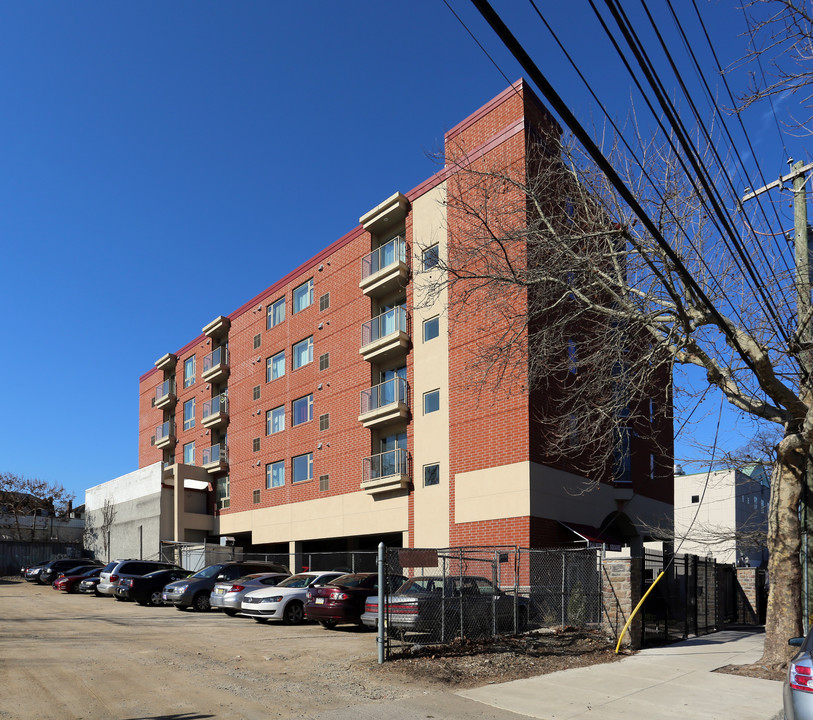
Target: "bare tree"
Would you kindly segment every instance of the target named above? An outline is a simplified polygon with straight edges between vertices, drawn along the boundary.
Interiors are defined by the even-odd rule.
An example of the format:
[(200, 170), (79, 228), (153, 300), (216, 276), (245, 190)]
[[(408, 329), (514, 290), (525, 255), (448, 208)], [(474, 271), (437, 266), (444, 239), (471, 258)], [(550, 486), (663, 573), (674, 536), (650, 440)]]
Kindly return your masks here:
[(36, 535), (36, 518), (45, 515), (53, 516), (64, 511), (69, 501), (72, 501), (74, 496), (65, 489), (61, 484), (24, 476), (3, 470), (0, 474), (0, 512), (12, 516), (17, 538), (23, 539), (25, 535), (24, 528), (29, 533), (29, 539), (33, 541)]
[(98, 530), (98, 532), (101, 537), (103, 553), (108, 562), (110, 559), (110, 541), (111, 529), (115, 521), (117, 513), (115, 505), (109, 496), (104, 502), (101, 513), (101, 521)]

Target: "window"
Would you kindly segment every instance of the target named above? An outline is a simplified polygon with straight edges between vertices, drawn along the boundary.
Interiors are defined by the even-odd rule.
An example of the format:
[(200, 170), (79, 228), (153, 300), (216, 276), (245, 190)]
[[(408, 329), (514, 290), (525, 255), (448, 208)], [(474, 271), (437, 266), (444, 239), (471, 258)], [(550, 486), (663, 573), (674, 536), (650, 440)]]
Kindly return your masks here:
[(439, 464), (424, 465), (424, 486), (439, 485)]
[(261, 344), (261, 334), (256, 334), (253, 339), (253, 348), (256, 349), (260, 348)]
[(321, 475), (319, 478), (319, 489), (322, 493), (329, 490), (329, 475)]
[(285, 320), (285, 298), (282, 298), (267, 306), (267, 330), (281, 323)]
[(259, 400), (261, 397), (261, 386), (257, 385), (259, 386), (254, 386), (253, 391), (253, 400)]
[(195, 441), (184, 445), (183, 448), (183, 460), (184, 464), (190, 465), (194, 465), (195, 461)]
[(330, 294), (325, 292), (320, 298), (319, 303), (320, 307), (320, 311), (326, 311), (330, 306)]
[(278, 461), (266, 465), (266, 488), (269, 489), (284, 486), (285, 482), (285, 472), (284, 461)]
[(196, 372), (195, 367), (195, 355), (185, 360), (184, 365), (184, 380), (183, 387), (187, 388), (195, 383), (195, 376)]
[(267, 359), (266, 378), (266, 382), (280, 378), (285, 375), (285, 351), (283, 351)]
[(303, 455), (297, 456), (292, 459), (293, 473), (292, 482), (296, 483), (312, 479), (313, 475), (313, 453), (308, 453)]
[(425, 249), (422, 254), (422, 268), (424, 271), (429, 270), (437, 266), (439, 261), (439, 247), (437, 243)]
[(183, 429), (187, 430), (195, 427), (195, 398), (192, 398), (184, 403), (184, 414)]
[(320, 431), (325, 431), (329, 429), (329, 414), (322, 414), (319, 418), (319, 427)]
[(699, 499), (699, 495), (692, 495), (691, 498), (691, 502), (694, 504), (699, 503), (700, 497)]
[(330, 365), (330, 360), (329, 353), (325, 353), (320, 355), (319, 362), (319, 367), (320, 371), (328, 369)]
[(309, 421), (312, 420), (313, 412), (313, 394), (306, 395), (307, 396), (294, 400), (292, 406), (293, 411), (292, 426), (296, 426)]
[(311, 279), (294, 289), (293, 294), (293, 313), (298, 313), (313, 303), (313, 280)]
[(266, 434), (268, 435), (280, 432), (285, 429), (285, 410), (284, 406), (280, 406), (266, 412)]
[(424, 414), (428, 414), (439, 410), (439, 390), (434, 390), (424, 394), (424, 400), (423, 404)]
[(261, 492), (258, 488), (253, 491), (253, 503), (255, 504), (259, 504), (260, 502), (261, 496)]
[(230, 481), (228, 476), (217, 480), (216, 493), (217, 505), (218, 509), (227, 509), (230, 505)]
[(293, 369), (297, 369), (312, 362), (313, 358), (313, 339), (312, 336), (293, 345)]
[(439, 316), (434, 316), (436, 317), (428, 319), (423, 322), (423, 342), (426, 342), (439, 336)]
[(254, 438), (252, 441), (252, 448), (253, 452), (259, 452), (260, 450), (260, 438)]

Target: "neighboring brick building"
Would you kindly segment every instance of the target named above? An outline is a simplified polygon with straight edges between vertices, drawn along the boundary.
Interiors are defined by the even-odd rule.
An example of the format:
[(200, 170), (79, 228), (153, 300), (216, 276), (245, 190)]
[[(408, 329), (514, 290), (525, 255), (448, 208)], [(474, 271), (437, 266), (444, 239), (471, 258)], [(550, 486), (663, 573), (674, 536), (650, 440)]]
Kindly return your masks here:
[[(451, 164), (410, 192), (394, 194), (361, 217), (359, 226), (231, 313), (212, 320), (200, 336), (161, 358), (140, 380), (139, 467), (164, 462), (163, 481), (172, 487), (178, 478), (200, 481), (202, 469), (213, 483), (214, 536), (234, 536), (245, 549), (266, 552), (366, 549), (383, 540), (391, 546), (442, 547), (461, 544), (539, 546), (572, 541), (575, 535), (559, 521), (578, 525), (585, 538), (612, 519), (614, 536), (635, 543), (637, 517), (652, 525), (672, 516), (671, 407), (659, 408), (655, 423), (662, 441), (657, 456), (647, 443), (632, 443), (632, 476), (619, 483), (603, 482), (591, 493), (578, 494), (582, 478), (545, 462), (534, 435), (539, 432), (531, 396), (517, 387), (509, 394), (482, 386), (475, 392), (465, 379), (478, 324), (457, 319), (450, 325), (446, 308), (457, 301), (443, 292), (429, 302), (417, 302), (423, 285), (433, 279), (435, 257), (445, 257), (447, 237), (464, 222), (443, 202), (460, 170)], [(528, 134), (537, 126), (555, 123), (521, 80), (446, 134), (447, 153), (494, 160), (498, 164), (523, 163)], [(200, 541), (208, 533), (175, 523), (176, 541)], [(470, 308), (472, 318), (489, 310), (482, 305)]]

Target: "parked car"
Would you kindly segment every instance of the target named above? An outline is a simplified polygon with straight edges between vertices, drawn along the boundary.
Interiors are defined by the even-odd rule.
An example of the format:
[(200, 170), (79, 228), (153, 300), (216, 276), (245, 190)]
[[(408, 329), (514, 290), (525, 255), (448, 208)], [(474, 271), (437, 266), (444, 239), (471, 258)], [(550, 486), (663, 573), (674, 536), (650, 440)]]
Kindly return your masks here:
[(73, 593), (77, 591), (79, 583), (83, 580), (92, 577), (99, 577), (103, 568), (99, 567), (84, 567), (83, 571), (77, 572), (74, 570), (62, 574), (52, 583), (52, 587), (56, 590), (63, 591), (69, 593)]
[(126, 598), (115, 595), (115, 588), (122, 577), (139, 576), (161, 569), (170, 569), (181, 570), (183, 569), (171, 563), (160, 561), (151, 561), (127, 559), (117, 561), (116, 565), (110, 570), (106, 567), (100, 575), (101, 580), (97, 588), (97, 594), (114, 596), (120, 601)]
[(116, 597), (122, 596), (126, 599), (133, 600), (140, 605), (162, 605), (161, 593), (167, 583), (187, 577), (191, 574), (189, 571), (178, 568), (166, 568), (153, 571), (141, 576), (127, 576), (120, 579), (115, 589)]
[(785, 720), (813, 720), (813, 629), (811, 629), (806, 637), (791, 638), (788, 645), (798, 647), (800, 651), (790, 660), (788, 673), (783, 686), (783, 703)]
[(37, 580), (40, 584), (51, 584), (60, 572), (68, 570), (80, 566), (87, 566), (100, 567), (103, 565), (101, 562), (79, 558), (64, 558), (51, 561), (42, 567), (38, 575)]
[(35, 579), (34, 575), (39, 573), (44, 565), (45, 565), (50, 561), (44, 560), (39, 562), (30, 564), (30, 565), (21, 568), (20, 574), (24, 578), (28, 580), (33, 582)]
[(236, 561), (209, 565), (188, 578), (167, 584), (162, 593), (162, 600), (166, 603), (173, 604), (177, 609), (182, 610), (190, 607), (198, 611), (208, 611), (210, 607), (210, 595), (216, 583), (231, 581), (250, 573), (273, 572), (283, 573), (287, 576), (289, 572), (285, 566), (274, 563)]
[(221, 610), (230, 616), (236, 616), (240, 610), (243, 597), (249, 592), (269, 586), (275, 586), (281, 581), (289, 577), (288, 573), (253, 573), (236, 579), (233, 581), (217, 582), (214, 587), (210, 596), (210, 604), (212, 609)]
[[(318, 621), (323, 627), (331, 629), (337, 625), (350, 623), (360, 625), (367, 598), (378, 593), (378, 572), (371, 573), (352, 573), (341, 576), (324, 585), (310, 587), (307, 592), (307, 600), (304, 607), (306, 619)], [(388, 592), (402, 585), (406, 578), (401, 575), (387, 575)]]
[(96, 596), (100, 596), (97, 590), (100, 580), (100, 576), (91, 576), (80, 581), (77, 585), (77, 592), (83, 594), (91, 594)]
[[(492, 630), (495, 619), (497, 631), (513, 631), (516, 607), (516, 628), (521, 631), (528, 625), (528, 598), (503, 592), (485, 578), (472, 576), (453, 577), (419, 576), (408, 580), (390, 597), (386, 605), (388, 629), (396, 634), (421, 633), (444, 642), (461, 635), (461, 628), (464, 634), (479, 634)], [(378, 615), (378, 597), (369, 597), (366, 603), (365, 611), (361, 618), (363, 625), (377, 629)]]
[(322, 585), (346, 574), (340, 571), (308, 571), (288, 577), (274, 587), (253, 590), (243, 596), (240, 608), (240, 615), (254, 618), (257, 622), (265, 622), (269, 620), (280, 620), (286, 624), (295, 625), (304, 621), (304, 604), (307, 598), (307, 589), (312, 585)]

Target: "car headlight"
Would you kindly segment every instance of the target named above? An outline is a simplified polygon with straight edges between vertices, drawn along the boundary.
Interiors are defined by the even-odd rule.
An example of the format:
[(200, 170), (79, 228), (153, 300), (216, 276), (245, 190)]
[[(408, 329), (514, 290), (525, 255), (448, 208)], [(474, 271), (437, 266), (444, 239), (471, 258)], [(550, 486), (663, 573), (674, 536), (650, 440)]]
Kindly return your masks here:
[(166, 591), (170, 593), (182, 593), (186, 591), (188, 587), (188, 584), (182, 584), (180, 585), (175, 585), (167, 587)]
[(269, 597), (264, 598), (259, 602), (264, 603), (278, 603), (282, 601), (282, 596), (271, 596)]

